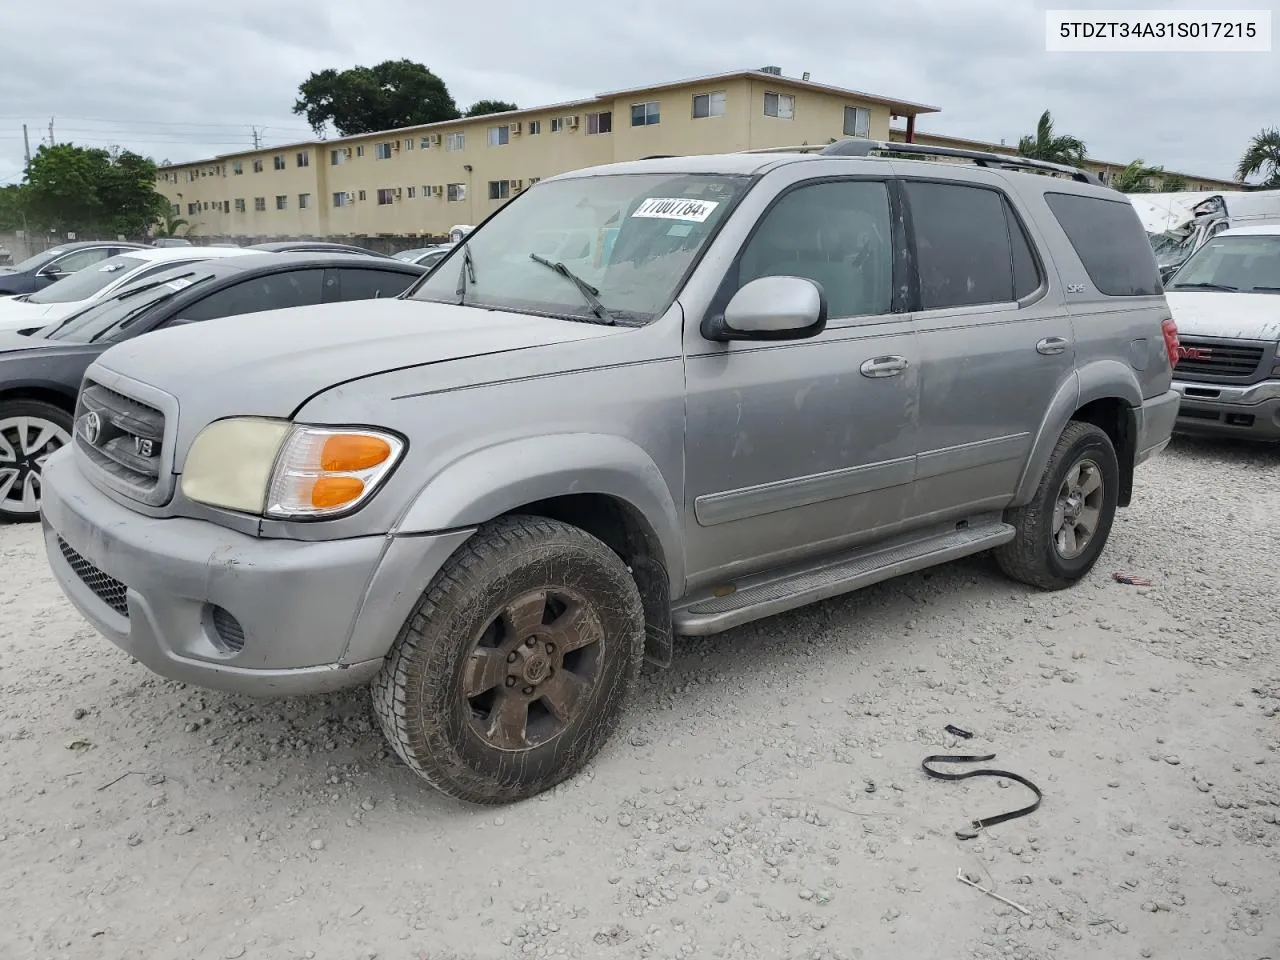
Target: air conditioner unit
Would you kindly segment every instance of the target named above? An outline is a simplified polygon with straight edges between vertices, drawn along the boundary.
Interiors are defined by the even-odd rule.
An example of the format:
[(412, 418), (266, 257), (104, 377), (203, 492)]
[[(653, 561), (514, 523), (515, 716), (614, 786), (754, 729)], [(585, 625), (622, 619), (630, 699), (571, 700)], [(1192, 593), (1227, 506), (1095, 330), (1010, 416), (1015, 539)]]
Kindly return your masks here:
[(510, 124), (509, 125), (509, 131), (510, 135), (517, 136), (522, 134), (522, 122), (515, 122)]
[(398, 187), (394, 189), (394, 198), (397, 200), (401, 199), (402, 193), (402, 188)]
[(392, 152), (399, 152), (401, 148), (401, 142), (398, 140), (392, 142), (391, 146)]
[(510, 185), (512, 192), (522, 190), (524, 185), (524, 180), (512, 180)]
[(433, 134), (430, 139), (433, 146), (439, 147), (442, 142), (442, 134)]
[(573, 115), (565, 118), (565, 122), (568, 129), (577, 129), (579, 125), (579, 119), (577, 115)]
[(350, 192), (346, 192), (346, 201), (348, 205), (353, 204), (357, 202), (357, 194)]
[(438, 197), (443, 196), (444, 192), (444, 187), (441, 185), (435, 185), (431, 187), (432, 195)]

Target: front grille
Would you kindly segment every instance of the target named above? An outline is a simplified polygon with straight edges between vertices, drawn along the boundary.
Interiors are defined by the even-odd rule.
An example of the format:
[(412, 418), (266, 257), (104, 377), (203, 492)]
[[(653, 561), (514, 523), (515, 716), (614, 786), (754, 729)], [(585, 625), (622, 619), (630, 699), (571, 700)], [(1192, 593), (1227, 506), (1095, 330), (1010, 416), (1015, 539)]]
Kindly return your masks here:
[(1267, 350), (1266, 345), (1243, 341), (1226, 341), (1202, 339), (1179, 335), (1181, 355), (1174, 372), (1181, 377), (1195, 378), (1204, 376), (1215, 378), (1242, 380), (1250, 380), (1256, 377)]
[(86, 381), (79, 400), (75, 428), (77, 447), (105, 472), (144, 493), (155, 488), (159, 480), (165, 421), (164, 414), (155, 408), (109, 389), (93, 381)]
[(64, 558), (73, 571), (90, 590), (104, 603), (122, 616), (128, 617), (127, 590), (124, 584), (102, 571), (81, 555), (59, 536), (58, 545)]

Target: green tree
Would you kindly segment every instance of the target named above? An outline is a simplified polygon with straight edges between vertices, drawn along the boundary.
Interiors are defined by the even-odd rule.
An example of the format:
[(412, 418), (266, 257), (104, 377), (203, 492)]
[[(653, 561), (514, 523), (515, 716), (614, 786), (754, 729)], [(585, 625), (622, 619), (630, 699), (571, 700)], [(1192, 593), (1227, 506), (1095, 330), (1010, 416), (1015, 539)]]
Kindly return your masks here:
[(1084, 164), (1086, 155), (1085, 144), (1078, 138), (1067, 135), (1055, 135), (1053, 121), (1049, 110), (1045, 110), (1039, 119), (1035, 134), (1021, 137), (1018, 146), (1018, 153), (1022, 156), (1033, 159), (1079, 167)]
[(471, 105), (465, 112), (465, 116), (473, 117), (519, 110), (518, 106), (514, 103), (491, 99), (483, 99)]
[(13, 184), (0, 187), (0, 231), (9, 232), (24, 229), (24, 216), (26, 200), (24, 187), (17, 184)]
[(1261, 131), (1252, 138), (1237, 167), (1236, 177), (1241, 183), (1256, 175), (1261, 175), (1262, 181), (1261, 186), (1268, 189), (1280, 189), (1280, 128), (1269, 128)]
[(108, 236), (142, 234), (169, 204), (155, 189), (156, 168), (152, 161), (129, 151), (110, 151), (65, 143), (52, 146), (41, 146), (27, 167), (25, 188), (26, 210), (32, 229), (46, 229), (53, 232)]
[(193, 225), (187, 220), (178, 216), (171, 206), (166, 205), (155, 224), (151, 227), (151, 237), (156, 238), (172, 238), (184, 236), (189, 233)]
[(331, 123), (341, 137), (459, 118), (458, 109), (443, 80), (422, 64), (405, 59), (384, 61), (372, 67), (357, 66), (340, 71), (331, 68), (310, 75), (299, 87), (299, 95), (292, 112), (303, 116), (319, 137), (327, 125)]
[(1160, 180), (1161, 192), (1184, 192), (1188, 190), (1188, 183), (1185, 177), (1180, 174), (1174, 173), (1165, 173)]
[(1162, 182), (1163, 174), (1163, 168), (1159, 166), (1147, 166), (1141, 158), (1131, 161), (1123, 170), (1116, 173), (1111, 182), (1112, 188), (1125, 193), (1146, 193), (1155, 192), (1155, 184)]

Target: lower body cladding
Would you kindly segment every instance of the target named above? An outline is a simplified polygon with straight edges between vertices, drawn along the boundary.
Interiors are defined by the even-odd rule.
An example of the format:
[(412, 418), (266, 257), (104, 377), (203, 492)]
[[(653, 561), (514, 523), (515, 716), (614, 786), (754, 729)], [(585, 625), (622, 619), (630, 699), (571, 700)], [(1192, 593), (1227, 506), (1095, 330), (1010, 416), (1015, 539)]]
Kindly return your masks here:
[(1191, 435), (1233, 437), (1265, 441), (1280, 441), (1280, 378), (1244, 386), (1187, 381), (1175, 381), (1173, 385), (1182, 398), (1175, 428), (1177, 432)]
[(50, 565), (64, 593), (100, 632), (155, 673), (197, 686), (261, 696), (319, 693), (364, 684), (378, 673), (399, 629), (419, 599), (423, 587), (471, 531), (436, 536), (398, 537), (376, 536), (316, 542), (257, 539), (200, 520), (150, 518), (124, 508), (87, 481), (69, 451), (48, 461), (42, 485), (42, 521)]

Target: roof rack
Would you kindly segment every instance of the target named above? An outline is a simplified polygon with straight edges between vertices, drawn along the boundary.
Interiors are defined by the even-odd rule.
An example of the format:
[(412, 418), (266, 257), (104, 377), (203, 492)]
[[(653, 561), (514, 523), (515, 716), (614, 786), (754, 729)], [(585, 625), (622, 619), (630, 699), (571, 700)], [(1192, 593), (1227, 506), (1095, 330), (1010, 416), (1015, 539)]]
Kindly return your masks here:
[(915, 143), (878, 141), (865, 138), (845, 138), (826, 144), (759, 148), (743, 151), (747, 153), (798, 152), (817, 152), (822, 156), (865, 157), (877, 152), (887, 152), (967, 159), (982, 167), (998, 167), (1007, 169), (1040, 170), (1064, 174), (1079, 182), (1104, 186), (1096, 175), (1076, 167), (1028, 158), (981, 151), (931, 146)]

